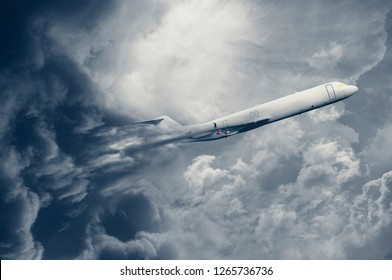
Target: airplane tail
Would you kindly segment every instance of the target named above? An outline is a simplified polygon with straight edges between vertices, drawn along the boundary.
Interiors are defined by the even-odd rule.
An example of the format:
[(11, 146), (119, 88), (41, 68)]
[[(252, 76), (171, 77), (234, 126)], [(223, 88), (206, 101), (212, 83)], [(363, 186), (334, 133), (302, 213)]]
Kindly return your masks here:
[(184, 128), (184, 126), (179, 123), (171, 118), (165, 115), (163, 115), (151, 120), (144, 121), (136, 123), (137, 124), (152, 124), (166, 130), (173, 131), (183, 130)]

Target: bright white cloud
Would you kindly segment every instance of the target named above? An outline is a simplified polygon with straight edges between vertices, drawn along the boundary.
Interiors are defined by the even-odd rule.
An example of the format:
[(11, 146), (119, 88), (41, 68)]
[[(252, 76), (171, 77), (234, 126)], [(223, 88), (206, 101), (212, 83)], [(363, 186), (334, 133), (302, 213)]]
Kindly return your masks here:
[(319, 110), (312, 111), (308, 113), (309, 117), (313, 122), (318, 123), (322, 125), (324, 122), (337, 120), (345, 114), (346, 114), (344, 104), (340, 103), (339, 104), (326, 107), (318, 109)]
[(392, 165), (392, 158), (388, 156), (385, 156), (385, 151), (389, 150), (391, 146), (392, 130), (392, 124), (387, 122), (383, 127), (379, 128), (369, 144), (363, 152), (365, 158), (369, 168), (374, 172), (378, 172), (378, 170), (383, 171), (388, 171), (388, 167)]
[(347, 250), (346, 255), (350, 258), (385, 259), (391, 257), (390, 252), (392, 242), (390, 237), (392, 233), (392, 207), (392, 171), (383, 174), (379, 179), (371, 181), (364, 185), (362, 193), (356, 197), (350, 211), (350, 219), (344, 231), (339, 236), (341, 244)]
[(202, 155), (194, 159), (193, 163), (189, 166), (184, 174), (185, 178), (189, 182), (190, 187), (194, 187), (199, 188), (205, 184), (209, 185), (214, 183), (216, 181), (224, 178), (229, 174), (225, 171), (220, 169), (214, 169), (209, 166), (214, 161), (215, 157), (206, 155)]
[(123, 67), (123, 72), (113, 80), (110, 90), (123, 105), (139, 110), (146, 107), (143, 111), (151, 116), (163, 114), (172, 114), (176, 117), (186, 121), (203, 121), (221, 114), (225, 111), (219, 104), (230, 94), (234, 94), (240, 77), (233, 68), (233, 55), (237, 52), (234, 41), (249, 39), (251, 28), (246, 16), (247, 12), (245, 5), (241, 3), (210, 1), (175, 1), (168, 6), (168, 11), (162, 18), (160, 24), (148, 35), (140, 37), (129, 45)]

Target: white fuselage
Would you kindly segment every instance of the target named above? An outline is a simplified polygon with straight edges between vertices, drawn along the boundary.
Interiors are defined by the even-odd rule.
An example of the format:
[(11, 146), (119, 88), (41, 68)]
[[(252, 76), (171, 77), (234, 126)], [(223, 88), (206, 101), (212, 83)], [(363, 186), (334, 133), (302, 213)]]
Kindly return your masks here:
[(214, 120), (203, 124), (185, 126), (186, 132), (186, 139), (189, 141), (205, 141), (214, 140), (240, 133), (274, 122), (318, 108), (334, 103), (349, 97), (355, 93), (358, 89), (356, 86), (348, 85), (338, 82), (332, 82), (318, 86), (256, 106)]

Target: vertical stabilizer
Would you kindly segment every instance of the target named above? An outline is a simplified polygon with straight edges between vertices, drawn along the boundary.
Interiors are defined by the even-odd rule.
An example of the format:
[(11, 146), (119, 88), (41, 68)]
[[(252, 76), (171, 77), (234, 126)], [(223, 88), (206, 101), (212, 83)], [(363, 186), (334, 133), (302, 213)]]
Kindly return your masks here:
[(183, 130), (184, 130), (184, 126), (179, 123), (171, 118), (165, 115), (158, 117), (157, 119), (161, 120), (156, 125), (166, 130), (176, 131)]
[(165, 115), (163, 115), (151, 120), (144, 121), (135, 123), (133, 124), (152, 124), (165, 130), (170, 131), (183, 131), (185, 127), (176, 121), (169, 117)]

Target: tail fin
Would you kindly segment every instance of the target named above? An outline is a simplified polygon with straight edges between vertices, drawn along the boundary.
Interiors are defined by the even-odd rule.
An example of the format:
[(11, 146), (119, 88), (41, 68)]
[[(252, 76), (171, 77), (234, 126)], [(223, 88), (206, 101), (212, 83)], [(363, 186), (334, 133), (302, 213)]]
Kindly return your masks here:
[(165, 115), (163, 115), (151, 120), (144, 121), (136, 123), (134, 124), (152, 124), (160, 127), (166, 130), (174, 131), (183, 130), (184, 126), (180, 124), (171, 118)]
[(164, 115), (157, 118), (158, 119), (155, 119), (160, 121), (156, 124), (158, 125), (164, 129), (171, 130), (183, 130), (184, 127), (181, 124), (169, 117)]

